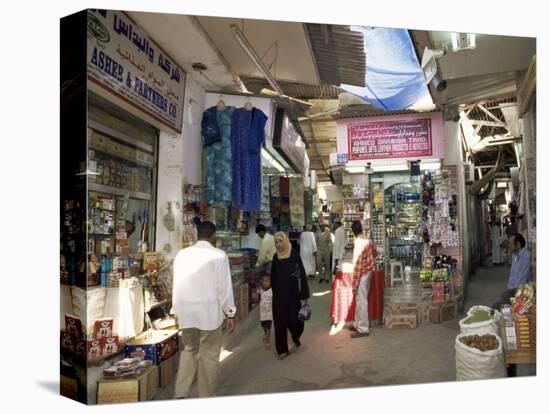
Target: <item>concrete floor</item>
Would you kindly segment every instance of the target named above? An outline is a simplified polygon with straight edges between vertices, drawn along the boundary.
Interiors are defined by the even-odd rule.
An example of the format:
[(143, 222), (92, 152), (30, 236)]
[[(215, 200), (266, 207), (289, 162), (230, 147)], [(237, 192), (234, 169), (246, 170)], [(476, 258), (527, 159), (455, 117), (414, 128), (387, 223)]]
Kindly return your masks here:
[[(313, 295), (310, 301), (312, 309), (312, 319), (306, 323), (301, 348), (282, 361), (276, 360), (273, 342), (270, 350), (262, 343), (262, 330), (259, 324), (258, 310), (254, 309), (231, 336), (224, 338), (224, 349), (232, 353), (222, 361), (217, 396), (225, 396), (280, 392), (339, 389), (356, 387), (455, 381), (455, 357), (454, 342), (459, 330), (458, 322), (461, 317), (440, 324), (420, 325), (415, 330), (372, 328), (370, 337), (351, 340), (347, 328), (331, 335), (331, 323), (329, 315), (331, 297), (328, 283), (320, 285), (314, 280), (310, 285)], [(465, 310), (471, 306), (481, 304), (490, 306), (499, 299), (506, 286), (509, 266), (479, 268), (469, 284)], [(168, 386), (158, 399), (171, 398), (173, 386)], [(533, 375), (530, 370), (522, 375)]]

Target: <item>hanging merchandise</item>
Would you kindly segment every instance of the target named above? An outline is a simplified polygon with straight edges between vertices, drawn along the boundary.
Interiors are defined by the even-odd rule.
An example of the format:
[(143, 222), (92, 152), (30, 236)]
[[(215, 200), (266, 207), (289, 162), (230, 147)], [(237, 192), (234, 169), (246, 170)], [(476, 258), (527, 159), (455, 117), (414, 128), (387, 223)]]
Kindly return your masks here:
[(262, 187), (260, 219), (260, 223), (268, 227), (272, 227), (272, 216), (270, 210), (270, 177), (266, 175), (262, 177)]
[(235, 108), (231, 106), (220, 105), (211, 107), (204, 112), (201, 125), (203, 142), (203, 146), (206, 158), (205, 191), (205, 198), (207, 203), (214, 206), (226, 206), (231, 202), (232, 174), (232, 155), (231, 132), (232, 118)]
[(305, 225), (304, 204), (304, 190), (303, 179), (300, 177), (294, 177), (289, 179), (289, 197), (290, 207), (289, 205), (290, 213), (290, 222), (292, 226), (300, 228)]
[(259, 213), (261, 204), (261, 192), (262, 188), (261, 175), (261, 160), (260, 155), (265, 133), (264, 128), (268, 117), (260, 110), (256, 108), (238, 108), (233, 111), (231, 131), (231, 140), (233, 159), (233, 181), (232, 185), (233, 195), (233, 203), (236, 208), (240, 210), (246, 210)]

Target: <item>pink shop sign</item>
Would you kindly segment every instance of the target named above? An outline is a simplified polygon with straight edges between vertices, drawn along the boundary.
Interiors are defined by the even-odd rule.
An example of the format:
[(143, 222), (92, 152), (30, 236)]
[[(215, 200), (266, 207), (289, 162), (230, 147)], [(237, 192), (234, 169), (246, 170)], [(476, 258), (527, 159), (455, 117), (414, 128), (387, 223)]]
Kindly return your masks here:
[(432, 133), (432, 118), (418, 119), (410, 119), (397, 119), (385, 121), (365, 121), (347, 124), (347, 130), (349, 161), (399, 158), (408, 158), (413, 157), (424, 158), (433, 156)]

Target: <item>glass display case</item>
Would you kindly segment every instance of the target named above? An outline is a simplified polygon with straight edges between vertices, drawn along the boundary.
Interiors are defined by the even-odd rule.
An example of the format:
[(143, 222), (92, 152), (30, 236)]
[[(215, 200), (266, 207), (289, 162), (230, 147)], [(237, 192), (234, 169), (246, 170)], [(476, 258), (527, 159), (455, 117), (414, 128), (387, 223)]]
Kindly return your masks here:
[(227, 253), (240, 250), (241, 248), (241, 234), (237, 232), (225, 231), (216, 231), (216, 247), (223, 250)]
[(155, 233), (152, 225), (155, 221), (156, 166), (158, 133), (151, 129), (133, 128), (131, 123), (110, 115), (97, 107), (93, 98), (90, 102), (90, 117), (88, 124), (87, 192), (88, 196), (87, 219), (88, 242), (87, 251), (89, 264), (87, 273), (88, 285), (114, 286), (122, 279), (142, 274), (143, 253), (153, 250)]
[(414, 269), (422, 268), (422, 256), (423, 240), (421, 232), (422, 211), (421, 200), (421, 190), (419, 185), (415, 184), (394, 184), (385, 190), (384, 195), (385, 235), (386, 236), (385, 245), (388, 260), (394, 260), (401, 261), (404, 266), (409, 266)]

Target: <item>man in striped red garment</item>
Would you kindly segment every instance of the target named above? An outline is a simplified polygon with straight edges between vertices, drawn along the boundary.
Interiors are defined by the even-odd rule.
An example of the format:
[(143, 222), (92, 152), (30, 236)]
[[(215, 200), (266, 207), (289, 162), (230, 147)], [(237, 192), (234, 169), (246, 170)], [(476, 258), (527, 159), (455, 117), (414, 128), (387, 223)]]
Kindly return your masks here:
[(362, 224), (358, 221), (354, 221), (351, 228), (355, 237), (353, 259), (353, 290), (356, 303), (355, 314), (354, 331), (351, 335), (351, 338), (359, 338), (369, 336), (368, 295), (376, 258), (377, 252), (374, 242), (363, 233)]

